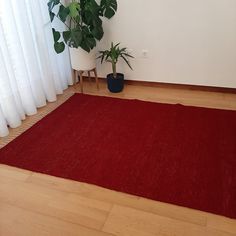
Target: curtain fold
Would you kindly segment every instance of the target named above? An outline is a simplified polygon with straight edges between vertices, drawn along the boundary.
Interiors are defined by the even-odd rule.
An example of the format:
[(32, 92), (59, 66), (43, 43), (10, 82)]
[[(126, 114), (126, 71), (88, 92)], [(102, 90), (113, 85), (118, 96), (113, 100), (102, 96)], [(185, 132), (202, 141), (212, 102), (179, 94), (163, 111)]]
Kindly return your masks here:
[(58, 56), (54, 51), (50, 20), (47, 10), (47, 0), (0, 0), (0, 138), (9, 134), (8, 127), (14, 128), (21, 125), (21, 121), (25, 119), (26, 115), (33, 115), (37, 113), (37, 108), (46, 105), (47, 101), (52, 102), (56, 100), (56, 95), (62, 93), (72, 82), (71, 70), (69, 58), (68, 50)]

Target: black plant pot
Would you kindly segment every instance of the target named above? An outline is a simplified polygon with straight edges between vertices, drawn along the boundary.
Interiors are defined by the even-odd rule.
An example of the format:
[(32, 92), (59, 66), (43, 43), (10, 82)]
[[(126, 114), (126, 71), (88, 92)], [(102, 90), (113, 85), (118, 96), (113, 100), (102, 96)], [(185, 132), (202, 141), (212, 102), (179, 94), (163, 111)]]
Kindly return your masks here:
[(124, 74), (118, 73), (117, 74), (116, 78), (113, 77), (113, 74), (108, 74), (107, 77), (107, 83), (109, 91), (113, 93), (118, 93), (122, 91), (124, 87)]

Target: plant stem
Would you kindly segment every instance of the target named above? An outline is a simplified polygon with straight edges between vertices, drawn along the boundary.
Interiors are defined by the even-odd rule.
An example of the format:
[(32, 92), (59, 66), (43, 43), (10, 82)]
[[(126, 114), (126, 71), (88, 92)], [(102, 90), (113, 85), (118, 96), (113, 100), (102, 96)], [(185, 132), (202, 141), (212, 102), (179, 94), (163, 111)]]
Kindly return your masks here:
[(115, 79), (117, 76), (116, 67), (116, 63), (114, 62), (112, 62), (112, 66), (113, 76)]

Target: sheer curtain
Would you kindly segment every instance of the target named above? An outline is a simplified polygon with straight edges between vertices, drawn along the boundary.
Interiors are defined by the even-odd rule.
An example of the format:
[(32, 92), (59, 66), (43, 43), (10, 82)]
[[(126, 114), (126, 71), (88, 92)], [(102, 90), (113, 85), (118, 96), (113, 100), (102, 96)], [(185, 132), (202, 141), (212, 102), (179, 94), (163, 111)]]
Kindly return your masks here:
[(60, 94), (72, 83), (71, 70), (68, 52), (68, 49), (62, 54), (58, 55), (54, 52), (50, 21), (47, 10), (47, 0), (0, 0), (0, 138), (9, 134), (8, 127), (14, 128), (20, 126), (26, 115), (33, 115), (37, 113), (37, 108), (45, 106), (47, 101), (52, 102), (56, 100), (56, 94)]

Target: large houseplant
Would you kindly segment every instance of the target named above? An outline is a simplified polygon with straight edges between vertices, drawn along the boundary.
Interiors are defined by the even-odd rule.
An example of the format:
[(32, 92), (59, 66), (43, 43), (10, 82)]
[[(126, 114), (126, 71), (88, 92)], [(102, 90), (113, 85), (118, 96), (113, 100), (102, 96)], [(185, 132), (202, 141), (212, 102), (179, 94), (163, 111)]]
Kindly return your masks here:
[(99, 55), (98, 59), (101, 59), (101, 64), (105, 61), (111, 63), (112, 67), (112, 73), (107, 75), (107, 82), (108, 88), (110, 92), (117, 93), (122, 91), (124, 87), (124, 74), (120, 73), (117, 73), (117, 64), (120, 58), (124, 60), (124, 61), (129, 67), (132, 71), (132, 68), (129, 62), (128, 58), (133, 58), (133, 57), (127, 50), (127, 48), (121, 48), (119, 47), (120, 43), (114, 45), (114, 43), (111, 43), (111, 46), (109, 50), (99, 51), (100, 55)]
[(102, 18), (104, 17), (109, 19), (114, 16), (114, 15), (117, 10), (117, 0), (102, 0), (98, 4), (96, 0), (70, 0), (67, 4), (63, 4), (63, 1), (57, 0), (49, 0), (48, 4), (48, 8), (50, 16), (51, 22), (56, 18), (57, 18), (66, 26), (66, 30), (62, 32), (57, 31), (54, 27), (52, 30), (53, 31), (54, 43), (54, 48), (57, 53), (63, 52), (66, 44), (70, 47), (70, 51), (72, 66), (73, 69), (80, 70), (86, 70), (93, 69), (90, 67), (95, 67), (95, 53), (93, 49), (96, 45), (97, 41), (102, 39), (104, 32), (103, 33)]

